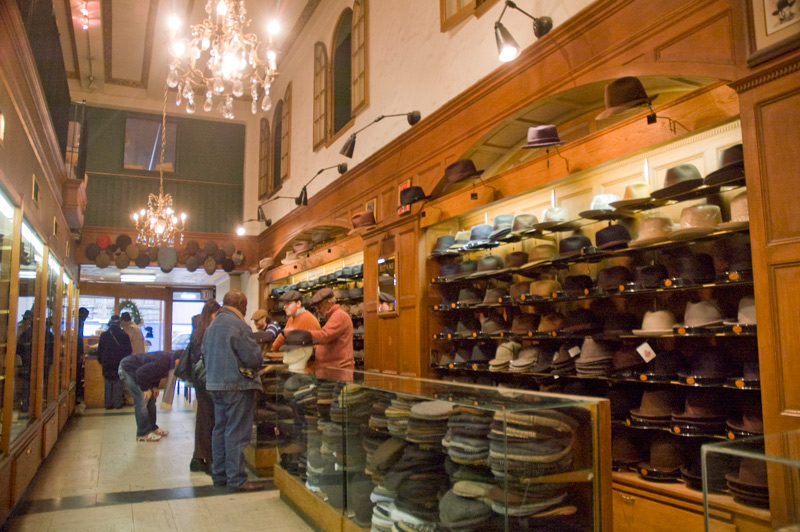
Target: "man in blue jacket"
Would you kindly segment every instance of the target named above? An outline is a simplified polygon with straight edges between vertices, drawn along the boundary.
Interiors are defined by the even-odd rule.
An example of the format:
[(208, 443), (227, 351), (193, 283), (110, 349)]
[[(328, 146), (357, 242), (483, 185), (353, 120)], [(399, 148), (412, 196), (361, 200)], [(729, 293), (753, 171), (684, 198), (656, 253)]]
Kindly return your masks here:
[(263, 363), (261, 349), (244, 317), (247, 309), (247, 297), (240, 290), (231, 290), (224, 295), (222, 308), (203, 336), (202, 349), (206, 371), (206, 388), (212, 397), (214, 404), (215, 423), (212, 435), (212, 478), (215, 486), (226, 486), (229, 492), (262, 490), (263, 486), (247, 481), (243, 451), (250, 442), (255, 404), (255, 390), (262, 389), (257, 373)]

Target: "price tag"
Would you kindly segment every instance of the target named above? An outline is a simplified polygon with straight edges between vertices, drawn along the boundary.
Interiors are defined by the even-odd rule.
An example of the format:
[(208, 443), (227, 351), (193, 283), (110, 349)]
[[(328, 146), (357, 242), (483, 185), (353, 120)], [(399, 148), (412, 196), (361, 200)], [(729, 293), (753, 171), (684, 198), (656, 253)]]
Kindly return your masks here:
[(741, 333), (743, 329), (742, 328), (740, 325), (735, 325), (732, 330), (734, 333), (739, 334)]
[(625, 285), (621, 284), (619, 287), (619, 291), (621, 292), (625, 291)]
[(551, 294), (551, 298), (553, 299), (557, 299), (558, 297), (558, 293), (554, 292)]
[(679, 327), (677, 331), (679, 335), (685, 335), (687, 331), (686, 330), (684, 327)]
[(626, 419), (625, 422), (627, 426), (631, 426), (631, 421), (630, 419)]
[(728, 432), (727, 436), (728, 438), (728, 439), (732, 440), (736, 438), (735, 434), (732, 432)]
[(581, 351), (580, 347), (578, 346), (574, 346), (568, 350), (568, 352), (572, 358), (574, 358), (579, 355), (580, 355)]
[(449, 369), (454, 369), (454, 364), (452, 363), (448, 365)]
[(673, 432), (676, 434), (680, 434), (681, 432), (681, 431), (680, 427), (676, 425), (677, 426), (673, 426)]
[(584, 291), (584, 295), (587, 295), (588, 296), (590, 292), (588, 288), (585, 288)]
[(692, 385), (696, 383), (695, 378), (690, 376), (686, 378), (686, 383), (690, 385)]
[(655, 352), (652, 348), (647, 342), (645, 342), (638, 346), (636, 350), (645, 362), (648, 363), (653, 360), (656, 356)]
[(476, 371), (478, 370), (478, 366), (477, 364), (473, 364), (472, 367), (472, 369)]
[(456, 303), (451, 303), (451, 308), (455, 309), (456, 307)]
[(729, 280), (734, 281), (738, 281), (740, 277), (739, 273), (737, 272), (730, 272), (729, 275)]
[(664, 281), (664, 286), (666, 287), (670, 287), (673, 285), (673, 281), (670, 279), (668, 279)]
[(648, 376), (645, 374), (640, 374), (639, 379), (644, 382), (648, 380)]
[(735, 386), (738, 388), (744, 388), (745, 384), (744, 380), (738, 379), (735, 382)]
[(648, 475), (648, 471), (646, 469), (642, 468), (640, 469), (640, 473), (642, 476), (646, 476)]

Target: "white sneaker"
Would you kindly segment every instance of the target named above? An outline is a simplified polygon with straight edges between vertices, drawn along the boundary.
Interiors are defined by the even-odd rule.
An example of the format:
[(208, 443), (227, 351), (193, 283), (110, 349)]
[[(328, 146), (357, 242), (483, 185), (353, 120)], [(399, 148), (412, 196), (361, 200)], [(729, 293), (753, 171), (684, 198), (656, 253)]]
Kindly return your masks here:
[(158, 441), (163, 437), (155, 431), (145, 435), (147, 436), (137, 437), (136, 440), (138, 442), (153, 442)]

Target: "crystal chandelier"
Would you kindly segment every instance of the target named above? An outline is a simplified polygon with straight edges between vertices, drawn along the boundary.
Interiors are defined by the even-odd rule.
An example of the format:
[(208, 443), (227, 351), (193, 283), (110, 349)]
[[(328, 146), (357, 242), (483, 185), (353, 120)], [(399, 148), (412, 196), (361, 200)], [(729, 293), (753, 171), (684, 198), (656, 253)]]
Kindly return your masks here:
[(272, 46), (272, 38), (278, 27), (274, 20), (269, 26), (269, 44), (264, 46), (253, 33), (246, 33), (249, 23), (244, 0), (208, 0), (205, 7), (207, 17), (201, 24), (191, 25), (189, 38), (176, 38), (175, 33), (181, 23), (173, 16), (169, 24), (172, 35), (172, 43), (169, 50), (173, 58), (167, 80), (168, 87), (177, 89), (176, 105), (180, 106), (184, 100), (186, 113), (192, 114), (196, 111), (195, 93), (203, 94), (204, 101), (202, 107), (205, 112), (211, 112), (216, 101), (218, 110), (226, 119), (234, 119), (233, 98), (241, 97), (245, 90), (245, 85), (249, 85), (251, 100), (251, 112), (256, 115), (259, 105), (259, 94), (263, 93), (260, 106), (263, 111), (268, 111), (272, 105), (269, 94), (271, 83), (277, 75), (276, 64), (276, 53)]
[(149, 194), (147, 207), (135, 212), (131, 215), (138, 233), (137, 242), (144, 244), (151, 247), (170, 246), (183, 242), (183, 233), (186, 217), (185, 213), (176, 214), (172, 206), (172, 198), (170, 194), (163, 194), (163, 171), (166, 142), (166, 116), (167, 90), (165, 90), (162, 118), (159, 175), (159, 195)]

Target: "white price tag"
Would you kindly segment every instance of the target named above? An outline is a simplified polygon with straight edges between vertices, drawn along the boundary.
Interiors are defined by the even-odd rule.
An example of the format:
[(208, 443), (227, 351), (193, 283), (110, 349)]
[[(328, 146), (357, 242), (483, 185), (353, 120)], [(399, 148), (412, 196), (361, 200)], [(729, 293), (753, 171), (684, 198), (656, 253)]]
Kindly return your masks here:
[(574, 358), (580, 354), (582, 349), (578, 346), (574, 346), (568, 350), (568, 352), (572, 358)]
[(638, 346), (636, 350), (644, 361), (648, 363), (656, 357), (656, 353), (648, 343), (645, 342)]

